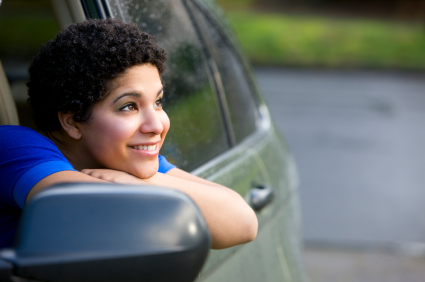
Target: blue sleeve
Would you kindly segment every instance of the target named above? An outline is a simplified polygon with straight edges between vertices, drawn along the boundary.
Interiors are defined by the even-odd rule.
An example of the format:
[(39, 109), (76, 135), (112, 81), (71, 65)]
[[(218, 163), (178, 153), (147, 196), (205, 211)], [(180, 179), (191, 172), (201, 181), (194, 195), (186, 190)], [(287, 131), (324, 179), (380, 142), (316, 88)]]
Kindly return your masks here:
[(167, 172), (173, 168), (177, 167), (176, 166), (168, 162), (166, 158), (161, 155), (158, 155), (159, 163), (159, 165), (158, 172), (162, 173), (166, 173)]
[(0, 181), (1, 185), (0, 190), (0, 205), (6, 206), (23, 208), (25, 204), (25, 200), (28, 193), (35, 184), (47, 176), (59, 171), (70, 170), (75, 170), (65, 157), (52, 141), (33, 130), (22, 126), (0, 126)]

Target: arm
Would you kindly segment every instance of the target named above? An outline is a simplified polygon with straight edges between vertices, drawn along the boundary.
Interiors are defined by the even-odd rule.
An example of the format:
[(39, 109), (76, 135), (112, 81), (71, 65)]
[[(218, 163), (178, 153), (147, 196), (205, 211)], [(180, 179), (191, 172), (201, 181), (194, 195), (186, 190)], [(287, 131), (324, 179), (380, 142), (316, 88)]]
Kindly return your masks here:
[(168, 175), (191, 181), (209, 185), (211, 185), (222, 186), (218, 184), (204, 179), (191, 174), (178, 168), (174, 168), (165, 173)]
[(27, 195), (26, 199), (26, 203), (37, 193), (49, 186), (60, 183), (69, 182), (100, 182), (107, 183), (107, 181), (96, 178), (80, 172), (74, 171), (60, 171), (45, 177), (35, 184), (32, 188)]
[(147, 184), (168, 187), (182, 192), (188, 195), (199, 207), (208, 225), (212, 238), (212, 249), (221, 249), (249, 242), (253, 240), (257, 234), (258, 222), (254, 212), (239, 194), (228, 188), (197, 177), (178, 169), (174, 168), (165, 174), (157, 173), (152, 177), (148, 179), (141, 179), (124, 172), (109, 170), (90, 170), (88, 169), (81, 171), (92, 176), (112, 182), (132, 184)]

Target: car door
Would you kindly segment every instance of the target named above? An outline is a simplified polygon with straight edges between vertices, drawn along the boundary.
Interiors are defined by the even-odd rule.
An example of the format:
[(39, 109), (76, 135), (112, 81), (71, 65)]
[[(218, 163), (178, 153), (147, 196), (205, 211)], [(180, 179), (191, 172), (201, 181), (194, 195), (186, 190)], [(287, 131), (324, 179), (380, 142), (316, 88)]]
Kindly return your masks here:
[[(257, 258), (252, 261), (252, 265), (248, 265), (242, 255), (243, 251), (226, 264), (227, 268), (234, 269), (236, 264), (241, 266), (248, 275), (243, 281), (259, 281), (260, 279), (268, 281), (304, 281), (306, 277), (302, 259), (299, 226), (300, 221), (297, 190), (298, 180), (294, 163), (285, 143), (271, 122), (268, 112), (261, 95), (256, 89), (255, 81), (246, 63), (233, 38), (223, 22), (216, 13), (217, 7), (211, 6), (211, 1), (194, 1), (186, 1), (190, 9), (200, 35), (206, 45), (210, 55), (216, 64), (220, 74), (220, 79), (230, 114), (235, 140), (235, 147), (246, 148), (245, 154), (249, 152), (253, 155), (264, 179), (262, 183), (257, 183), (251, 187), (264, 185), (264, 188), (271, 188), (275, 196), (275, 201), (262, 211), (257, 211), (260, 227), (257, 239), (251, 246), (261, 248)], [(207, 281), (219, 281), (224, 271), (214, 276), (218, 277)], [(256, 251), (247, 251), (248, 256)]]

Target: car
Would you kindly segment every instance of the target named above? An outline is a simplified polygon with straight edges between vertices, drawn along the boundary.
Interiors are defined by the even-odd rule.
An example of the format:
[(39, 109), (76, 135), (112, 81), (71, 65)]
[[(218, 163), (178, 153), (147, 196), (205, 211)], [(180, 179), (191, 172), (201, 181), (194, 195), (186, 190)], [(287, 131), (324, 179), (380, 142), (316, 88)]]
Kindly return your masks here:
[[(58, 27), (62, 29), (73, 23), (93, 18), (117, 18), (125, 22), (136, 22), (142, 30), (155, 36), (158, 44), (168, 52), (166, 71), (163, 77), (166, 92), (165, 109), (172, 124), (161, 152), (171, 162), (195, 175), (230, 187), (242, 196), (255, 210), (259, 223), (258, 235), (253, 242), (221, 250), (208, 251), (209, 235), (201, 214), (192, 201), (182, 194), (171, 192), (167, 189), (138, 188), (123, 186), (114, 190), (104, 185), (64, 184), (44, 190), (28, 203), (23, 212), (14, 248), (0, 251), (0, 282), (16, 277), (45, 281), (194, 281), (210, 282), (217, 281), (308, 281), (302, 257), (297, 169), (287, 145), (275, 126), (249, 66), (219, 8), (211, 0), (51, 0), (51, 13), (55, 16)], [(5, 73), (0, 72), (0, 124), (18, 124), (18, 115), (22, 125), (33, 127), (24, 96), (27, 63), (5, 59)], [(125, 217), (125, 208), (143, 206), (156, 201), (172, 202), (186, 209), (165, 212), (153, 207), (147, 212)], [(155, 230), (159, 234), (173, 234), (160, 240), (153, 235), (135, 244), (133, 233), (137, 231), (128, 226), (138, 226), (139, 230)], [(103, 212), (89, 217), (88, 199), (95, 202)], [(67, 207), (76, 205), (86, 212), (70, 217)], [(34, 9), (38, 1), (17, 1)], [(122, 226), (111, 231), (104, 226)], [(181, 224), (170, 229), (170, 222)], [(15, 101), (11, 100), (9, 86), (12, 90)], [(14, 13), (18, 13), (23, 9), (15, 8)], [(46, 217), (50, 219), (46, 226)]]

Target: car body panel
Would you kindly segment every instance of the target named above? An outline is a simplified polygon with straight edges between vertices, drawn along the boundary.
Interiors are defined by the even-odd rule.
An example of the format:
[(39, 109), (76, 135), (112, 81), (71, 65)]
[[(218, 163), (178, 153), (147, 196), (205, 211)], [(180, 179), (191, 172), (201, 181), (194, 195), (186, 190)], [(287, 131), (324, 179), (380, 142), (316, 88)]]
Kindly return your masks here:
[[(270, 122), (270, 117), (263, 115), (262, 127), (245, 141), (203, 167), (191, 172), (200, 176), (230, 187), (239, 193), (249, 202), (249, 185), (265, 183), (271, 186), (275, 192), (275, 198), (273, 202), (262, 210), (256, 213), (259, 221), (259, 231), (256, 239), (249, 244), (233, 247), (226, 250), (212, 251), (203, 270), (199, 281), (259, 281), (258, 277), (263, 281), (307, 281), (306, 273), (302, 259), (300, 235), (300, 219), (297, 189), (298, 180), (294, 163), (285, 144), (281, 140)], [(233, 280), (234, 274), (245, 278), (238, 280)], [(246, 166), (247, 162), (251, 164), (251, 172)], [(246, 174), (237, 171), (246, 169)]]

